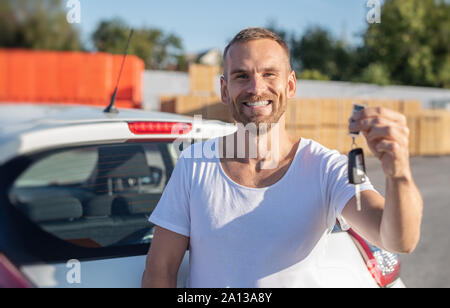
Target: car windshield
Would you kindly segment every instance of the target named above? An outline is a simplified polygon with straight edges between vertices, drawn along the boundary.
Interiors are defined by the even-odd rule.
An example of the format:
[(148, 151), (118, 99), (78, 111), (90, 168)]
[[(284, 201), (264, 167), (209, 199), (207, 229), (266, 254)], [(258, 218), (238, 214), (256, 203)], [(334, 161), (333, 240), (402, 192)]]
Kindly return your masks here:
[(148, 222), (148, 218), (160, 199), (177, 160), (177, 154), (172, 143), (166, 142), (153, 142), (149, 143), (129, 143), (117, 145), (102, 145), (51, 151), (30, 157), (33, 161), (29, 166), (15, 181), (9, 191), (9, 199), (23, 214), (46, 231), (66, 241), (85, 247), (101, 247), (150, 243), (153, 232), (153, 225)]

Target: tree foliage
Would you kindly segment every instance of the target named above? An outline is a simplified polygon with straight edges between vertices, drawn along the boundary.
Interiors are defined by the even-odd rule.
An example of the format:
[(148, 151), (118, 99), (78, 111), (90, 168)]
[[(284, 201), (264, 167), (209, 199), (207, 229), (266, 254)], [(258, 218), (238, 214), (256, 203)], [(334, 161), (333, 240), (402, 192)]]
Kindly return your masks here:
[(400, 84), (420, 86), (450, 87), (450, 2), (445, 0), (385, 0), (381, 12), (381, 23), (369, 25), (363, 35), (363, 45), (351, 47), (343, 41), (334, 38), (329, 31), (319, 27), (311, 27), (303, 34), (299, 35), (280, 29), (272, 22), (268, 27), (283, 37), (290, 44), (293, 68), (302, 76), (313, 76), (310, 72), (315, 71), (334, 80), (357, 81), (374, 83), (382, 85), (393, 84)]
[(295, 33), (290, 33), (282, 29), (278, 28), (276, 24), (273, 22), (267, 27), (276, 33), (281, 37), (289, 44), (291, 52), (291, 63), (293, 68), (297, 74), (301, 78), (317, 80), (350, 80), (354, 74), (355, 58), (355, 51), (342, 40), (337, 40), (326, 30), (317, 26), (308, 28), (301, 36)]
[(64, 9), (63, 4), (61, 0), (0, 0), (0, 46), (12, 48), (24, 48), (44, 50), (83, 50), (79, 32), (75, 27), (68, 23), (66, 17), (67, 13)]
[[(362, 46), (350, 46), (347, 42), (335, 38), (328, 30), (318, 27), (312, 27), (300, 35), (280, 28), (272, 21), (267, 28), (276, 32), (287, 41), (291, 48), (291, 62), (298, 75), (304, 78), (370, 82), (380, 84), (401, 84), (421, 86), (450, 87), (450, 0), (385, 0), (381, 10), (381, 23), (369, 25), (362, 35)], [(67, 13), (64, 0), (0, 0), (0, 47), (51, 50), (84, 50), (78, 29), (66, 19)], [(135, 34), (130, 46), (129, 52), (138, 56), (144, 60), (148, 69), (166, 69), (187, 70), (187, 63), (180, 38), (161, 29), (143, 27), (135, 30)], [(129, 33), (129, 26), (119, 19), (101, 21), (91, 37), (95, 50), (113, 53), (123, 53)]]
[[(184, 58), (181, 39), (173, 34), (165, 34), (161, 29), (147, 28), (134, 29), (134, 34), (129, 49), (129, 53), (136, 55), (145, 61), (147, 69), (176, 69), (181, 70), (186, 69), (187, 64)], [(130, 27), (123, 21), (119, 19), (113, 19), (100, 22), (92, 37), (95, 48), (99, 51), (113, 53), (123, 53), (130, 31)]]
[(292, 54), (294, 61), (294, 67), (303, 70), (315, 70), (328, 77), (333, 80), (347, 80), (351, 77), (353, 62), (352, 50), (342, 41), (334, 39), (330, 33), (321, 28), (314, 27), (307, 30), (303, 36), (296, 38), (293, 36), (290, 41), (292, 48)]
[(317, 80), (326, 81), (330, 80), (330, 78), (319, 71), (314, 69), (310, 70), (311, 69), (306, 69), (295, 75), (298, 79), (313, 80)]
[(421, 86), (450, 86), (449, 74), (450, 60), (450, 3), (443, 0), (410, 0), (406, 1), (396, 0), (386, 0), (381, 11), (382, 23), (369, 26), (364, 36), (364, 48), (368, 63), (378, 62), (383, 64), (389, 73), (392, 81), (396, 83)]
[(371, 83), (383, 86), (384, 85), (389, 85), (390, 83), (390, 79), (389, 72), (385, 65), (378, 63), (372, 63), (367, 66), (367, 67), (363, 69), (361, 75), (357, 80), (363, 82), (367, 83)]
[[(84, 50), (78, 29), (67, 21), (67, 11), (64, 5), (66, 1), (60, 0), (0, 0), (0, 47), (35, 49), (42, 50), (75, 51)], [(183, 54), (182, 43), (180, 38), (172, 34), (166, 34), (161, 29), (143, 28), (135, 30), (134, 36), (129, 48), (130, 54), (134, 54), (143, 59), (148, 69), (168, 69), (187, 70), (187, 62)], [(93, 44), (97, 51), (113, 53), (123, 53), (129, 34), (129, 26), (124, 22), (118, 19), (113, 19), (100, 22), (92, 35)]]

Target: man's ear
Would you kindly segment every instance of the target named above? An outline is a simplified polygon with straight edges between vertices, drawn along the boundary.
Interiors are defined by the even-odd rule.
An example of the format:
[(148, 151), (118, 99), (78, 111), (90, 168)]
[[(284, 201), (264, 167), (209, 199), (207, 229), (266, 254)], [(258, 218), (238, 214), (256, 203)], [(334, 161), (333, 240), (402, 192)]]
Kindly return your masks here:
[(288, 98), (294, 98), (296, 94), (296, 81), (297, 83), (295, 72), (293, 69), (289, 75), (288, 80)]
[(223, 74), (220, 78), (220, 82), (221, 96), (221, 100), (223, 104), (228, 105), (228, 97), (227, 82)]

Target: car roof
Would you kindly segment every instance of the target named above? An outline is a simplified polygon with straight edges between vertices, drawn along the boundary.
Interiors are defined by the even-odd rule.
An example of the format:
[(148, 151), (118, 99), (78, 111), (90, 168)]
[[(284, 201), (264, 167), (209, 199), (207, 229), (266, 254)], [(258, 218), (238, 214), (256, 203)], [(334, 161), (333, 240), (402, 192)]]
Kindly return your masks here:
[(118, 113), (103, 113), (104, 108), (100, 107), (76, 105), (58, 105), (26, 104), (0, 104), (0, 140), (6, 137), (9, 137), (31, 131), (70, 125), (111, 122), (143, 121), (192, 122), (192, 118), (185, 116), (169, 113), (131, 109), (120, 109)]
[(128, 140), (135, 140), (155, 139), (168, 139), (168, 134), (134, 135), (126, 124), (132, 122), (175, 122), (192, 123), (193, 128), (189, 133), (180, 135), (170, 135), (169, 139), (188, 138), (198, 140), (214, 138), (231, 134), (235, 132), (237, 128), (232, 124), (214, 120), (204, 120), (170, 113), (125, 109), (120, 109), (119, 113), (109, 114), (103, 112), (103, 108), (99, 107), (72, 105), (64, 105), (0, 104), (0, 165), (17, 156), (43, 150), (102, 142), (124, 142)]

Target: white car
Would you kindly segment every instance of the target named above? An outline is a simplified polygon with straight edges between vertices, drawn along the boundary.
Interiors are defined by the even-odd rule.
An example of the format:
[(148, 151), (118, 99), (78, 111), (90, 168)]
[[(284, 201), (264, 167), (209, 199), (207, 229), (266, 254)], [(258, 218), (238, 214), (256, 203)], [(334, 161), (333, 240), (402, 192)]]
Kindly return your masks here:
[[(159, 200), (183, 147), (194, 142), (230, 134), (236, 131), (236, 126), (216, 121), (197, 121), (192, 118), (173, 114), (135, 110), (122, 110), (117, 114), (104, 113), (101, 108), (65, 105), (48, 105), (0, 104), (0, 287), (122, 287), (129, 288), (140, 287), (146, 257), (153, 234), (153, 226), (147, 219)], [(323, 273), (328, 287), (405, 287), (399, 277), (400, 263), (397, 256), (370, 246), (352, 230), (344, 233), (337, 225), (330, 237)], [(179, 271), (178, 286), (185, 287), (189, 272), (188, 250)]]

